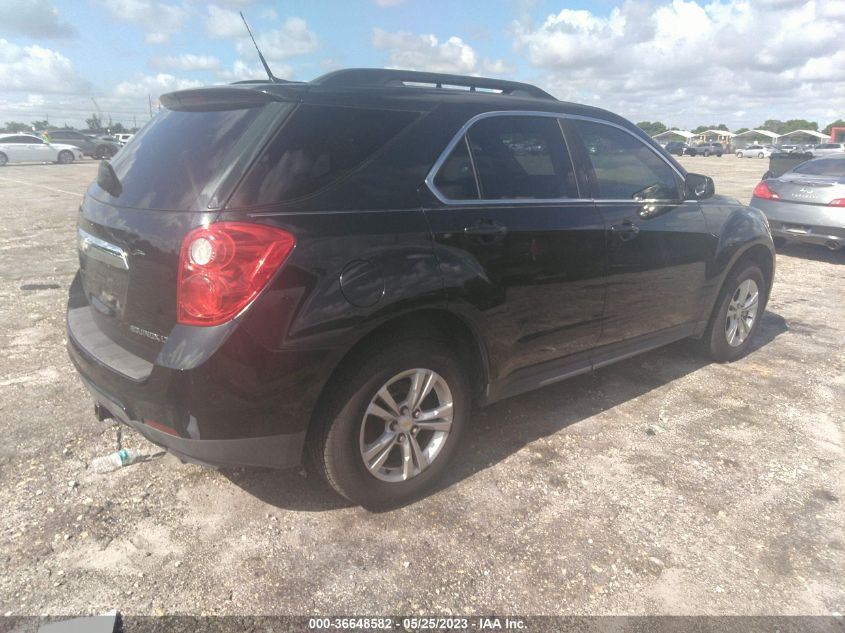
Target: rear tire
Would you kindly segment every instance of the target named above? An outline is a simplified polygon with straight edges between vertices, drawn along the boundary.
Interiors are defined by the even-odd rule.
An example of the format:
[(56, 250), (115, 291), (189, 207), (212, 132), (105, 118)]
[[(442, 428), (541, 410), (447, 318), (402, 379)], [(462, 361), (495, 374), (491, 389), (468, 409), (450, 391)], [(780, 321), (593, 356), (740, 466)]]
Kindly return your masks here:
[(4, 153), (0, 152), (0, 166), (5, 166), (8, 162), (8, 158)]
[(74, 158), (73, 153), (67, 150), (62, 150), (58, 155), (58, 163), (63, 164), (69, 164), (73, 162)]
[(736, 152), (736, 157), (739, 158), (743, 158), (743, 152), (739, 151), (741, 152)]
[[(339, 494), (369, 509), (385, 509), (403, 504), (426, 492), (446, 470), (457, 448), (471, 411), (471, 392), (465, 369), (445, 343), (430, 339), (413, 339), (390, 343), (367, 353), (334, 380), (326, 401), (320, 408), (309, 438), (308, 449), (312, 465)], [(433, 386), (425, 397), (414, 404), (411, 389), (416, 379), (420, 385), (428, 384), (428, 375)], [(427, 424), (437, 425), (437, 430), (424, 428)], [(433, 416), (430, 421), (423, 420), (427, 416)]]
[(728, 276), (719, 294), (710, 322), (703, 338), (703, 342), (710, 356), (716, 361), (722, 363), (737, 360), (747, 353), (761, 321), (766, 302), (766, 285), (762, 271), (756, 264), (746, 263), (732, 271)]
[(757, 155), (759, 159), (763, 159), (765, 157), (763, 152), (761, 152)]

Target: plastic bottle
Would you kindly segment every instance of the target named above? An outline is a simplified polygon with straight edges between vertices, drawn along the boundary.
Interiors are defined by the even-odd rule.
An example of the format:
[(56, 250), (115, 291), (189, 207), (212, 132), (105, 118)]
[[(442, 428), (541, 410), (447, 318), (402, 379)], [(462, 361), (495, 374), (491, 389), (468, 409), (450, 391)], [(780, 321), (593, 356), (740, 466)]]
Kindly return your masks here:
[(137, 461), (142, 457), (142, 453), (140, 449), (122, 449), (109, 455), (96, 458), (90, 463), (90, 470), (99, 473), (107, 473), (129, 465)]

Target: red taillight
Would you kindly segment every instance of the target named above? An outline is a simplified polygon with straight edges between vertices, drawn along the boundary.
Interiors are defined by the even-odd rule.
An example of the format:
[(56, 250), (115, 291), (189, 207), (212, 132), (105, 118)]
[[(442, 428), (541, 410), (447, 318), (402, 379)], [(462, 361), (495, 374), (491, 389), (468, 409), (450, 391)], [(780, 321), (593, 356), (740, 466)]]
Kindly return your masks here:
[(757, 184), (752, 193), (753, 197), (764, 199), (775, 200), (779, 200), (782, 198), (778, 193), (771, 191), (765, 179)]
[(211, 326), (220, 324), (234, 317), (254, 299), (290, 254), (295, 245), (295, 237), (286, 231), (265, 225), (233, 222), (222, 222), (194, 229), (184, 239), (180, 254), (177, 289), (177, 321), (182, 324)]
[(840, 199), (835, 199), (829, 202), (827, 206), (841, 207), (845, 207), (845, 198), (838, 198)]

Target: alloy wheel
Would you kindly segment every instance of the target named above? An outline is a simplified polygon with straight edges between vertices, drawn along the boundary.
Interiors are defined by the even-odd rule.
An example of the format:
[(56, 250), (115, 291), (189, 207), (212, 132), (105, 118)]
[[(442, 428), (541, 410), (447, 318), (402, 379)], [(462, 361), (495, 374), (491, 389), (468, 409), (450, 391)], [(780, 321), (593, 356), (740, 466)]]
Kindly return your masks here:
[(453, 418), (453, 400), (451, 391), (445, 379), (436, 372), (421, 367), (399, 373), (388, 380), (370, 401), (362, 419), (359, 437), (360, 455), (365, 467), (374, 477), (387, 482), (403, 482), (417, 476), (429, 467), (441, 452), (451, 431)]
[(738, 286), (729, 303), (725, 325), (725, 333), (728, 344), (732, 347), (737, 347), (743, 344), (748, 337), (756, 321), (759, 303), (759, 290), (756, 282), (752, 279), (747, 279)]

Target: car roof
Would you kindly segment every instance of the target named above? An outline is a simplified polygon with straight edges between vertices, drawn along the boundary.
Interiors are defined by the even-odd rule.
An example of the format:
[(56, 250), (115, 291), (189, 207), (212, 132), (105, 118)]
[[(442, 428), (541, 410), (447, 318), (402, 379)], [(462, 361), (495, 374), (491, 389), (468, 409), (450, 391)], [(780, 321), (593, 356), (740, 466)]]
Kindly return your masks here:
[(22, 132), (17, 133), (0, 133), (0, 139), (5, 138), (21, 136), (27, 136), (33, 138), (40, 139), (40, 137), (34, 134), (30, 133)]
[[(236, 91), (250, 92), (256, 100), (263, 94), (266, 101), (279, 100), (328, 104), (333, 102), (378, 104), (382, 106), (427, 111), (443, 104), (461, 104), (473, 106), (480, 112), (487, 111), (523, 110), (580, 115), (607, 120), (635, 129), (631, 123), (616, 114), (596, 107), (561, 101), (538, 87), (527, 83), (480, 77), (390, 69), (355, 68), (335, 71), (321, 76), (309, 82), (250, 80), (222, 86), (214, 86), (171, 92), (161, 96), (161, 104), (172, 109), (179, 109), (194, 100), (218, 96), (222, 99)], [(244, 100), (250, 99), (243, 93), (237, 99)]]

